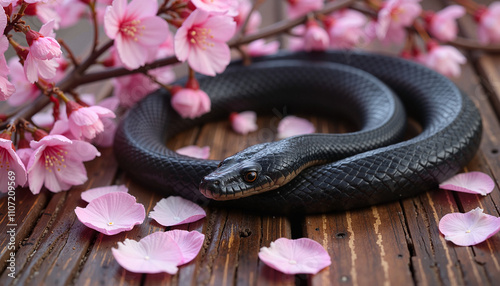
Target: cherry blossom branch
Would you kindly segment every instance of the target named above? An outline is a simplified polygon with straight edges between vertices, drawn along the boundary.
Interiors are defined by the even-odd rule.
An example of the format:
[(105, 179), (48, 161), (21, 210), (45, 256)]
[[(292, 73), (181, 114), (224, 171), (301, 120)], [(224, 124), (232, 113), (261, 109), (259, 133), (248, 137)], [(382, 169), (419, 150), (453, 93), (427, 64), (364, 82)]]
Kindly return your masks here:
[[(65, 82), (59, 85), (62, 91), (74, 88), (80, 85), (116, 77), (124, 76), (136, 73), (143, 73), (149, 70), (158, 68), (164, 66), (174, 64), (179, 62), (175, 56), (171, 56), (166, 58), (158, 60), (134, 70), (130, 70), (123, 68), (115, 68), (97, 72), (89, 73), (84, 75), (80, 72), (80, 76), (76, 77), (70, 74), (67, 83)], [(234, 39), (228, 42), (228, 46), (232, 48), (243, 45), (262, 38), (266, 38), (291, 30), (292, 28), (304, 23), (307, 21), (307, 16), (303, 16), (295, 19), (281, 21), (261, 29), (257, 32), (253, 34), (244, 36), (239, 39)], [(357, 0), (339, 0), (341, 1), (330, 2), (322, 9), (316, 12), (315, 14), (327, 14), (339, 9), (347, 7)], [(96, 58), (105, 51), (103, 51), (95, 57), (90, 58), (79, 66), (79, 71), (84, 71), (88, 68), (87, 64), (94, 62)], [(111, 47), (114, 42), (109, 42), (98, 51), (96, 53), (107, 47)]]

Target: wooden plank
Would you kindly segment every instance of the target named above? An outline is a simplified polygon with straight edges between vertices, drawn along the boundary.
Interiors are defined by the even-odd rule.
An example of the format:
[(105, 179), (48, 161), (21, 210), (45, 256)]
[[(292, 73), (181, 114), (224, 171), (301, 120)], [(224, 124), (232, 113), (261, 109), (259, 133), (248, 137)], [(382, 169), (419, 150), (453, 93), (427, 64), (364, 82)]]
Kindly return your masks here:
[[(33, 195), (27, 188), (20, 188), (16, 190), (15, 201), (15, 226), (10, 226), (8, 214), (8, 197), (5, 196), (0, 199), (0, 245), (2, 248), (0, 252), (0, 269), (4, 269), (7, 265), (6, 261), (10, 256), (11, 253), (15, 253), (21, 245), (22, 246), (32, 244), (29, 240), (25, 240), (38, 220), (40, 214), (45, 207), (51, 195), (45, 190), (37, 195)], [(15, 232), (14, 251), (12, 248), (11, 239), (11, 235), (6, 232), (14, 228)], [(16, 262), (16, 269), (18, 269), (19, 262)]]
[(161, 198), (159, 194), (153, 192), (126, 178), (124, 182), (128, 186), (130, 194), (136, 197), (138, 202), (144, 205), (146, 211), (146, 217), (143, 223), (134, 227), (131, 231), (124, 232), (111, 236), (107, 236), (97, 232), (97, 239), (86, 257), (83, 266), (74, 280), (75, 285), (93, 285), (97, 284), (110, 285), (137, 285), (141, 284), (143, 274), (138, 274), (127, 271), (118, 264), (111, 253), (111, 248), (117, 247), (117, 242), (123, 241), (127, 238), (137, 240), (139, 240), (151, 233), (158, 231), (162, 231), (166, 229), (147, 217), (147, 215)]
[(113, 179), (116, 166), (111, 149), (102, 151), (102, 157), (98, 158), (87, 164), (89, 180), (83, 185), (75, 187), (70, 191), (54, 194), (27, 239), (28, 243), (24, 244), (15, 255), (18, 262), (16, 266), (19, 273), (13, 283), (27, 285), (39, 285), (43, 282), (50, 282), (50, 285), (63, 285), (68, 283), (76, 272), (80, 262), (92, 240), (91, 232), (77, 220), (74, 210), (77, 206), (82, 206), (82, 201), (80, 197), (80, 193), (90, 187), (108, 185)]
[[(223, 285), (274, 285), (288, 285), (293, 282), (293, 277), (280, 274), (259, 262), (257, 255), (259, 250), (263, 246), (269, 246), (270, 242), (280, 237), (291, 237), (291, 229), (289, 220), (284, 217), (272, 217), (246, 213), (235, 210), (215, 210), (218, 216), (209, 227), (212, 231), (206, 253), (201, 262), (202, 267), (197, 274), (196, 284)], [(276, 120), (275, 116), (267, 117), (263, 116), (258, 119), (259, 130), (244, 136), (236, 134), (232, 129), (228, 120), (206, 124), (202, 130), (197, 145), (207, 145), (212, 146), (211, 158), (220, 160), (241, 150), (251, 145), (274, 140), (274, 135)]]

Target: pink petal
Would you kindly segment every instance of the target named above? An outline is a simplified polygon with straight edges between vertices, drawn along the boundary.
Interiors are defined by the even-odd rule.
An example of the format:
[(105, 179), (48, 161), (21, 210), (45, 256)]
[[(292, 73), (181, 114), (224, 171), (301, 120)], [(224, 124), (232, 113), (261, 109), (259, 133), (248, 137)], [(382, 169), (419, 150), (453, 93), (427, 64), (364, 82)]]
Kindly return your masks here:
[(115, 185), (111, 186), (108, 186), (100, 187), (89, 189), (88, 190), (81, 193), (81, 197), (84, 201), (89, 202), (103, 195), (114, 192), (128, 192), (128, 188), (124, 185)]
[(278, 125), (278, 138), (285, 138), (297, 135), (307, 134), (314, 133), (315, 129), (314, 125), (309, 121), (305, 119), (294, 116), (287, 116), (282, 119)]
[(445, 8), (438, 12), (438, 14), (440, 18), (449, 19), (456, 19), (461, 17), (465, 15), (466, 13), (466, 11), (464, 7), (459, 5), (452, 5), (445, 7)]
[(118, 242), (118, 248), (112, 248), (112, 254), (120, 265), (127, 270), (136, 273), (155, 273), (166, 272), (170, 274), (176, 274), (178, 270), (177, 266), (183, 258), (182, 257), (181, 249), (177, 245), (173, 238), (165, 232), (155, 232), (145, 237), (138, 241), (127, 239), (123, 242)]
[(270, 248), (262, 247), (258, 255), (259, 257), (264, 263), (272, 268), (287, 274), (297, 274), (301, 273), (308, 274), (315, 274), (331, 264), (331, 259), (327, 252), (320, 244), (313, 240), (306, 238), (304, 238), (293, 240), (285, 238), (278, 238), (275, 242), (271, 242)]
[(189, 66), (198, 72), (205, 75), (214, 76), (218, 73), (222, 73), (230, 61), (230, 49), (225, 43), (215, 42), (214, 41), (213, 46), (207, 49), (197, 46), (192, 46), (189, 54), (188, 59)]
[[(127, 8), (127, 15), (131, 18), (139, 19), (154, 16), (156, 15), (158, 9), (158, 5), (157, 1), (151, 0), (134, 0), (129, 3), (129, 4)], [(165, 20), (164, 23), (166, 23)]]
[(495, 186), (495, 184), (491, 177), (484, 173), (480, 172), (471, 172), (465, 173), (458, 174), (451, 178), (441, 183), (439, 186), (442, 189), (475, 194), (480, 194), (484, 196), (492, 192)]
[(120, 59), (126, 68), (132, 70), (140, 67), (145, 64), (148, 54), (144, 52), (144, 46), (139, 42), (129, 37), (124, 37), (121, 33), (116, 35), (115, 42), (115, 46), (119, 55)]
[(76, 215), (81, 222), (88, 227), (96, 230), (107, 235), (113, 235), (125, 231), (131, 230), (134, 226), (143, 222), (145, 217), (145, 210), (143, 205), (136, 202), (136, 198), (126, 192), (115, 192), (106, 194), (91, 201), (86, 208), (77, 207), (75, 210)]
[(256, 123), (257, 116), (255, 112), (251, 111), (243, 111), (245, 112), (231, 114), (230, 119), (233, 130), (238, 133), (243, 134), (247, 134), (250, 132), (257, 131), (258, 127)]
[(266, 43), (264, 39), (260, 39), (252, 42), (247, 46), (247, 52), (248, 52), (250, 56), (255, 57), (267, 55), (270, 55), (276, 53), (279, 49), (280, 44), (279, 41), (272, 41), (268, 43)]
[(170, 226), (189, 223), (199, 220), (207, 215), (201, 207), (196, 204), (192, 202), (177, 196), (170, 196), (170, 197), (163, 199), (159, 201), (151, 212), (150, 211), (149, 217), (154, 219), (160, 224), (166, 226)]
[(208, 18), (204, 24), (203, 27), (212, 31), (211, 37), (213, 36), (212, 40), (220, 42), (226, 42), (230, 40), (233, 36), (236, 30), (236, 22), (234, 22), (233, 18), (226, 15), (219, 15), (213, 16)]
[(468, 246), (475, 245), (484, 241), (495, 234), (500, 231), (500, 218), (495, 217), (490, 215), (484, 214), (482, 209), (479, 207), (466, 213), (451, 213), (444, 216), (439, 223), (439, 229), (442, 234), (445, 235), (445, 239), (451, 241), (455, 244), (461, 246)]
[(168, 30), (168, 25), (166, 21), (159, 17), (150, 17), (141, 20), (141, 23), (145, 28), (141, 33), (139, 37), (138, 36), (140, 43), (144, 46), (154, 46), (156, 51), (159, 45), (161, 45), (167, 38), (169, 34), (164, 32)]
[(208, 146), (200, 147), (193, 145), (189, 145), (176, 150), (177, 153), (183, 155), (195, 158), (202, 159), (207, 159), (210, 155), (210, 147)]
[(181, 265), (189, 262), (195, 258), (198, 254), (202, 246), (204, 241), (205, 235), (197, 231), (191, 231), (191, 232), (183, 230), (173, 230), (165, 232), (176, 242), (182, 253), (182, 259), (178, 265)]
[(104, 29), (107, 36), (112, 39), (116, 39), (115, 38), (119, 32), (120, 26), (120, 18), (122, 17), (121, 13), (118, 8), (119, 4), (124, 5), (122, 6), (126, 5), (126, 0), (115, 0), (112, 6), (108, 6), (105, 11), (104, 18)]

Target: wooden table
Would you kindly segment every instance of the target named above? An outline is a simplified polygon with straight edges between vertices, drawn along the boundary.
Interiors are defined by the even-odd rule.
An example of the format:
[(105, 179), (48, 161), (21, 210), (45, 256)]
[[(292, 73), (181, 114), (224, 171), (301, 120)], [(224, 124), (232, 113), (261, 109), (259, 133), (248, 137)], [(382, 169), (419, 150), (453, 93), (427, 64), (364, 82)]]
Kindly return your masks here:
[[(162, 197), (131, 180), (118, 167), (111, 149), (101, 149), (102, 156), (86, 164), (89, 180), (83, 185), (74, 187), (69, 191), (54, 194), (44, 190), (38, 195), (33, 195), (26, 189), (17, 189), (16, 196), (15, 258), (15, 279), (10, 278), (7, 260), (10, 254), (7, 197), (0, 198), (0, 285), (262, 285), (496, 285), (500, 279), (500, 233), (473, 247), (459, 247), (444, 240), (438, 229), (438, 221), (449, 212), (465, 212), (480, 206), (488, 214), (500, 217), (500, 193), (497, 185), (492, 193), (485, 197), (439, 190), (433, 190), (416, 197), (396, 202), (348, 212), (294, 217), (258, 215), (234, 210), (206, 208), (207, 218), (178, 228), (199, 231), (206, 235), (205, 242), (200, 253), (194, 261), (180, 268), (178, 274), (173, 276), (165, 274), (145, 275), (131, 273), (120, 267), (111, 254), (111, 249), (126, 238), (137, 240), (153, 232), (169, 229), (161, 226), (149, 218), (129, 232), (107, 236), (85, 227), (75, 216), (74, 208), (87, 205), (80, 199), (80, 193), (90, 188), (114, 184), (126, 184), (148, 213)], [(480, 150), (464, 171), (482, 171), (492, 176), (497, 182), (500, 177), (500, 56), (478, 53), (467, 53), (468, 60), (460, 77), (454, 80), (473, 100), (481, 112), (484, 124), (484, 131)], [(257, 257), (259, 249), (280, 237), (296, 238), (308, 237), (321, 243), (332, 257), (332, 265), (314, 276), (299, 275), (295, 276), (284, 275), (264, 265)], [(178, 135), (167, 143), (173, 149), (191, 144), (212, 146), (211, 159), (220, 159), (253, 144), (274, 139), (277, 122), (284, 114), (280, 111), (259, 119), (260, 130), (247, 136), (236, 135), (225, 121), (209, 123)], [(311, 116), (307, 116), (316, 125), (318, 132), (340, 132), (349, 130), (349, 126), (341, 122)], [(464, 35), (475, 34), (470, 20), (461, 21)], [(425, 0), (424, 7), (437, 8), (442, 4)]]

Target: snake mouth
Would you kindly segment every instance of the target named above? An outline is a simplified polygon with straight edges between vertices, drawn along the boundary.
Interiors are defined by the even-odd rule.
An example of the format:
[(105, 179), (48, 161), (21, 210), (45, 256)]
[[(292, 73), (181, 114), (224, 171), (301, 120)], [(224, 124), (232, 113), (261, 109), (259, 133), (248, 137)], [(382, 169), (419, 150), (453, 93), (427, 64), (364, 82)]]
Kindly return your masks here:
[(266, 183), (265, 185), (261, 185), (251, 188), (244, 188), (237, 186), (239, 185), (227, 186), (225, 185), (218, 180), (212, 180), (204, 178), (200, 184), (199, 187), (200, 192), (206, 197), (213, 200), (222, 201), (233, 200), (243, 198), (254, 195), (256, 195), (276, 188), (280, 186), (272, 186), (271, 183)]

